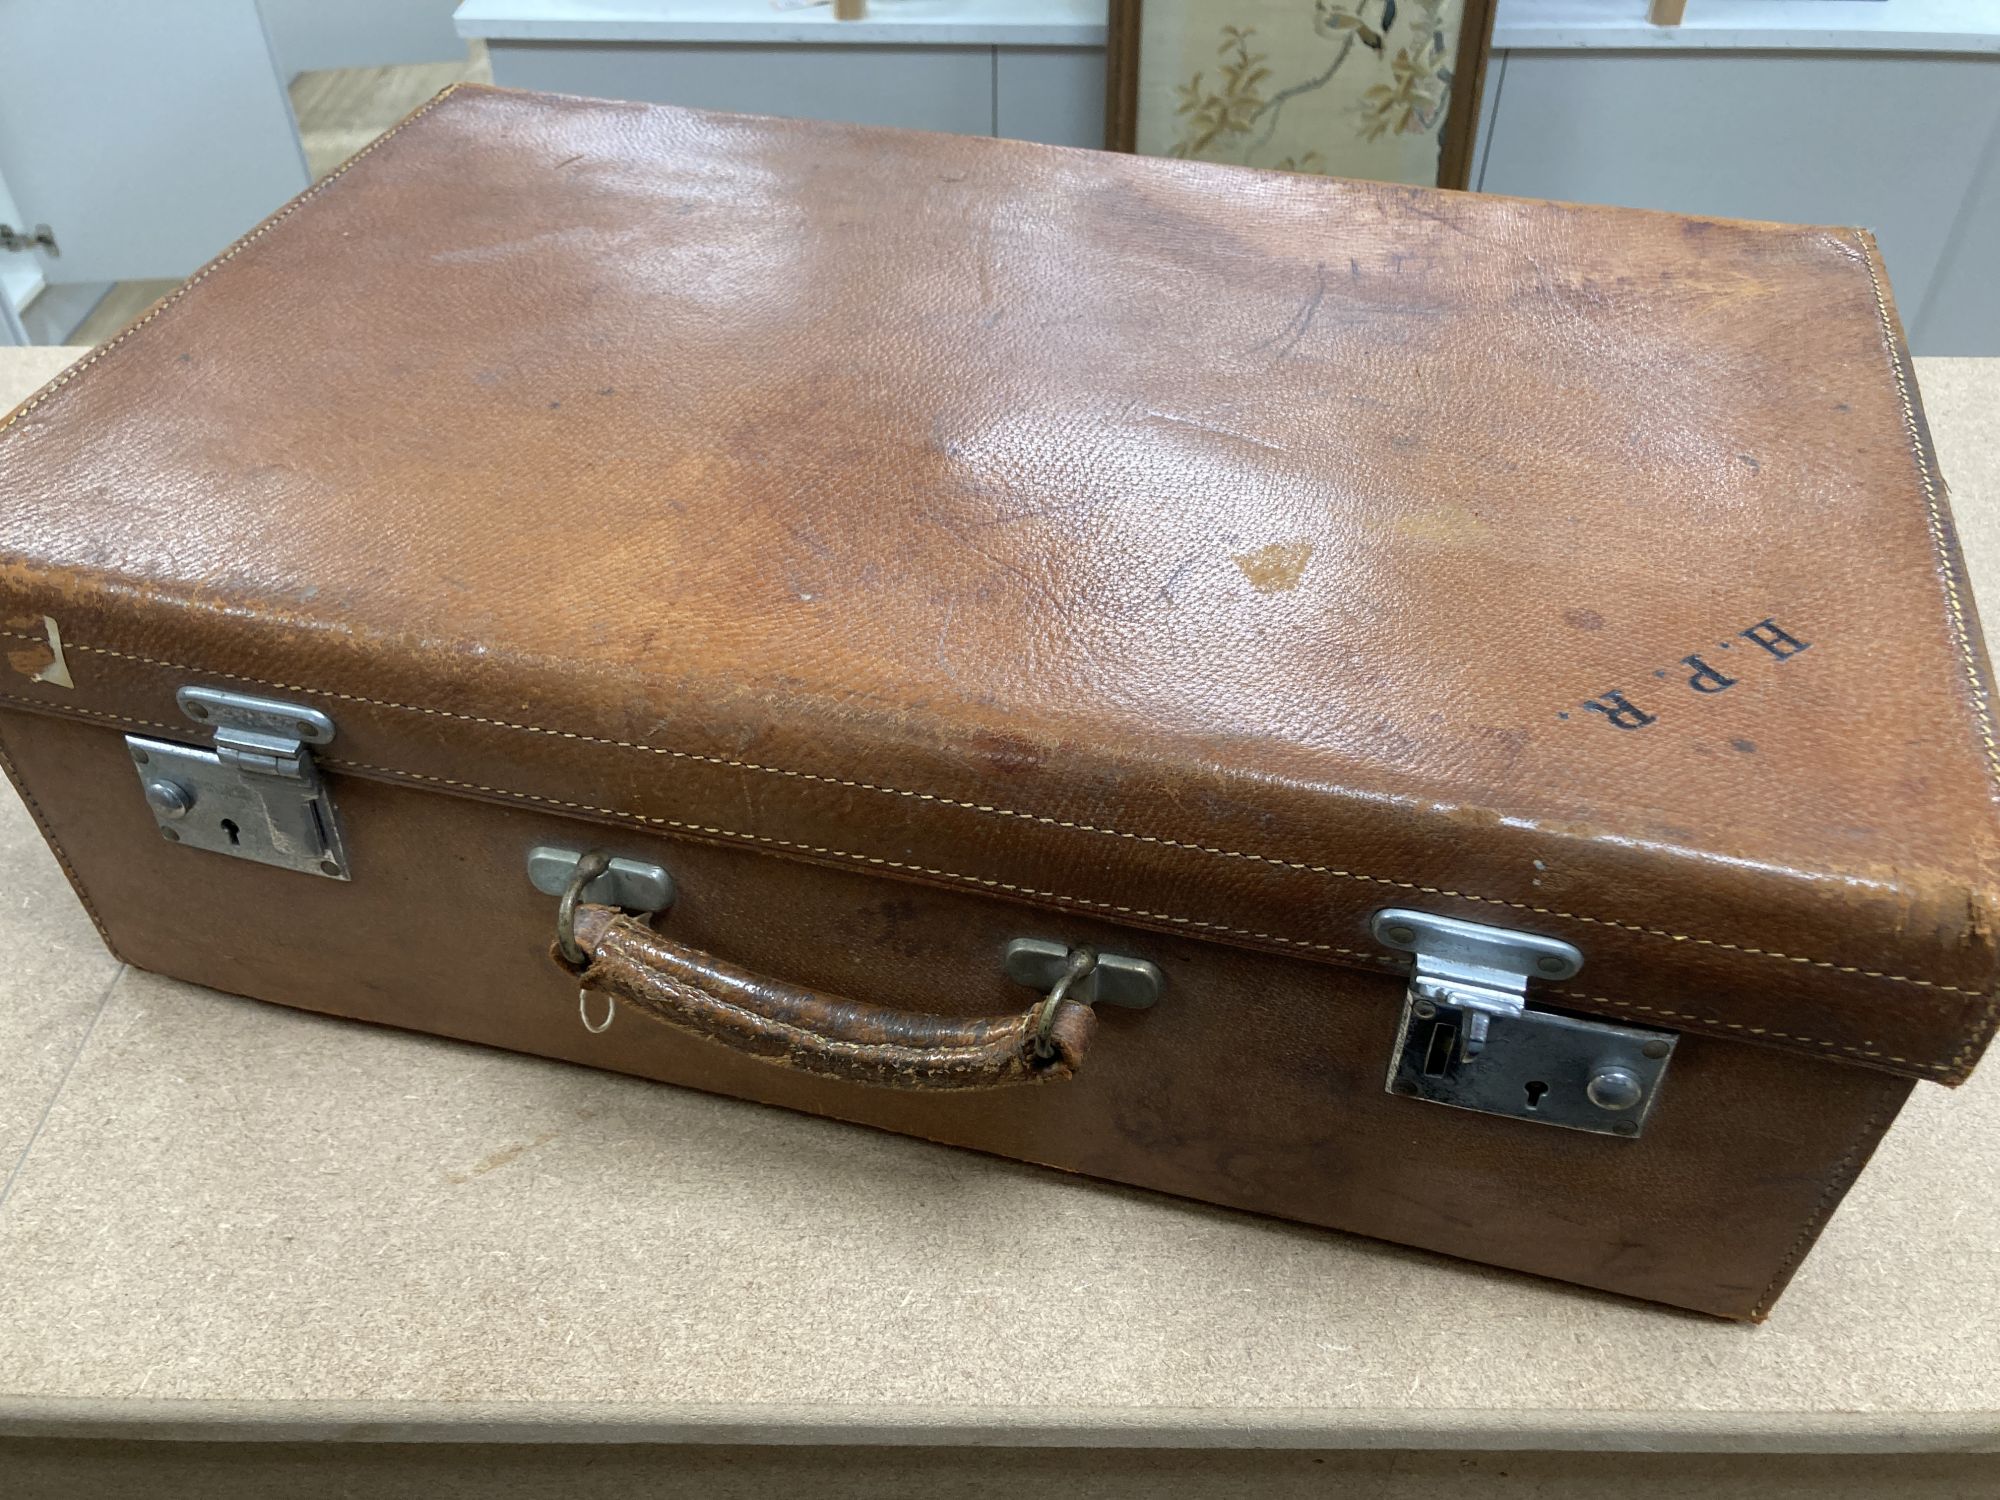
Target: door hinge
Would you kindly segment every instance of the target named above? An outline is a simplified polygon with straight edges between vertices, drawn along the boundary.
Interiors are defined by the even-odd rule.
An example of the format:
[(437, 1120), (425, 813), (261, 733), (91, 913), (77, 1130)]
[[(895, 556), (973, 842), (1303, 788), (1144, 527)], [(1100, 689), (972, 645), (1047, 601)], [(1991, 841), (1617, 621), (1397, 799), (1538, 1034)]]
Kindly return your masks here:
[(1565, 981), (1581, 970), (1583, 953), (1561, 940), (1404, 909), (1377, 911), (1370, 927), (1377, 942), (1415, 956), (1386, 1086), (1390, 1093), (1560, 1127), (1630, 1138), (1639, 1135), (1656, 1098), (1675, 1045), (1676, 1034), (1576, 1017), (1528, 1005), (1529, 980)]
[(333, 722), (319, 710), (212, 689), (185, 687), (176, 694), (177, 704), (190, 720), (213, 729), (213, 749), (131, 735), (125, 736), (145, 797), (164, 839), (200, 849), (339, 880), (349, 879), (348, 862), (333, 801), (313, 759), (311, 747), (326, 745), (335, 735)]
[(52, 257), (59, 257), (60, 253), (52, 228), (46, 224), (38, 224), (30, 231), (25, 228), (18, 230), (10, 224), (0, 223), (0, 251), (18, 252), (31, 251), (38, 248), (44, 250)]

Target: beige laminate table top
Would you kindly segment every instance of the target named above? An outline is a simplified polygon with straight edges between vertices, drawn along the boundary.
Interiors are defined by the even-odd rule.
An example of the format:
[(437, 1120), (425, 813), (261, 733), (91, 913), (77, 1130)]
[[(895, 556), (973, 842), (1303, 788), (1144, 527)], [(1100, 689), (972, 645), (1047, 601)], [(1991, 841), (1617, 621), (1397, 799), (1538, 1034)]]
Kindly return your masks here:
[[(1375, 1243), (1255, 1219), (808, 1118), (543, 1061), (267, 1007), (121, 968), (102, 946), (12, 794), (0, 794), (0, 1273), (0, 1433), (768, 1442), (2000, 1450), (2000, 1065), (1957, 1093), (1922, 1085), (1768, 1325), (1730, 1326)], [(1917, 367), (1976, 579), (2000, 615), (2000, 361), (1925, 360)], [(76, 351), (0, 350), (0, 409), (13, 403)]]

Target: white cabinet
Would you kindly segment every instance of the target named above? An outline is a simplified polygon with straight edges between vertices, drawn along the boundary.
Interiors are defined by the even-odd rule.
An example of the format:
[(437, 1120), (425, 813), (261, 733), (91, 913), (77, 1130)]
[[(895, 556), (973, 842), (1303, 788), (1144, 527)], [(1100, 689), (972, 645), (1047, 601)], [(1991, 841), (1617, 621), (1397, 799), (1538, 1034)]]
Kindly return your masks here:
[(1096, 148), (1104, 145), (1106, 56), (1101, 44), (1074, 48), (1002, 47), (995, 48), (995, 114), (992, 135), (1051, 144)]
[(993, 63), (991, 48), (713, 44), (576, 43), (552, 46), (496, 44), (489, 49), (497, 85), (762, 114), (985, 135), (993, 131)]
[(766, 0), (465, 0), (455, 15), (462, 35), (487, 41), (496, 84), (784, 116), (1012, 137), (1064, 145), (1098, 147), (1103, 141), (1105, 0), (884, 0), (861, 22), (837, 22), (826, 7), (778, 11)]

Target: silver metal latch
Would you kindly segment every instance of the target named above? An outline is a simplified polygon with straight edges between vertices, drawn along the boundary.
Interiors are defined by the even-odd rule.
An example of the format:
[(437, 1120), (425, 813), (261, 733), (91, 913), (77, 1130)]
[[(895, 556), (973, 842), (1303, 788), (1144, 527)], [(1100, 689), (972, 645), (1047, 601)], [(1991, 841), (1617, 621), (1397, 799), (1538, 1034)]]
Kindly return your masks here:
[(1529, 1121), (1621, 1137), (1638, 1136), (1655, 1099), (1677, 1040), (1674, 1034), (1581, 1018), (1528, 1006), (1530, 979), (1566, 980), (1582, 969), (1583, 954), (1560, 940), (1404, 909), (1376, 912), (1370, 927), (1377, 942), (1414, 955), (1414, 964), (1386, 1085), (1388, 1092)]
[(333, 802), (314, 762), (310, 747), (329, 743), (336, 733), (331, 719), (314, 709), (213, 689), (185, 687), (175, 700), (188, 719), (213, 729), (213, 749), (130, 735), (125, 738), (148, 804), (166, 841), (333, 879), (348, 880), (348, 862)]

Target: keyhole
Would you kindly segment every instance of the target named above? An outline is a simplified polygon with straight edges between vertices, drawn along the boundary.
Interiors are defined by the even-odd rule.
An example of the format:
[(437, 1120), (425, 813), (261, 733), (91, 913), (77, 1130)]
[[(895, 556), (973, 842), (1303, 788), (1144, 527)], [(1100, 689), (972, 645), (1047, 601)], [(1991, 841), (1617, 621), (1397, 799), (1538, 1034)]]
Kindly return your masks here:
[(1528, 1082), (1525, 1087), (1526, 1107), (1529, 1111), (1537, 1111), (1541, 1101), (1548, 1091), (1549, 1086), (1545, 1082), (1537, 1080)]
[(234, 821), (229, 819), (223, 819), (220, 825), (232, 846), (238, 845), (240, 841), (240, 832), (238, 824)]

